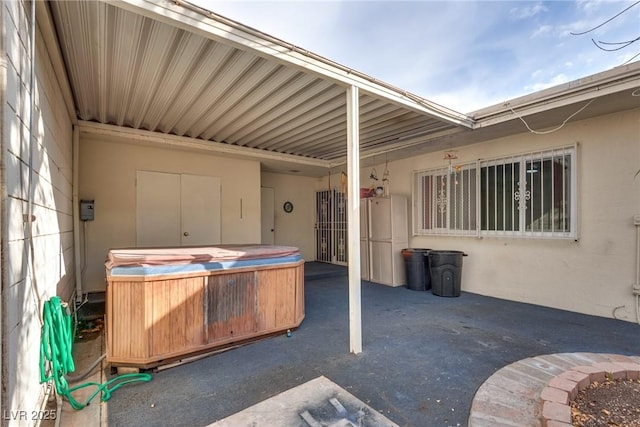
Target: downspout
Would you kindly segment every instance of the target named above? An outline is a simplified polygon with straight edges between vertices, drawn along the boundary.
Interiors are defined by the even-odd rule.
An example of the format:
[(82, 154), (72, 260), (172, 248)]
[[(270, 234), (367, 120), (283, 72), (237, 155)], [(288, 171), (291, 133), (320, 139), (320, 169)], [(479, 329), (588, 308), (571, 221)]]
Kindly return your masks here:
[(636, 316), (638, 324), (640, 324), (640, 215), (634, 215), (634, 223), (636, 230), (636, 262), (635, 271), (636, 273), (635, 282), (632, 289), (632, 293), (635, 299)]
[(72, 181), (73, 190), (72, 194), (73, 212), (73, 220), (74, 224), (73, 228), (74, 242), (75, 274), (76, 292), (76, 304), (80, 304), (83, 300), (82, 271), (82, 265), (80, 241), (79, 199), (78, 192), (79, 172), (78, 168), (79, 164), (79, 129), (77, 125), (73, 125), (73, 177)]

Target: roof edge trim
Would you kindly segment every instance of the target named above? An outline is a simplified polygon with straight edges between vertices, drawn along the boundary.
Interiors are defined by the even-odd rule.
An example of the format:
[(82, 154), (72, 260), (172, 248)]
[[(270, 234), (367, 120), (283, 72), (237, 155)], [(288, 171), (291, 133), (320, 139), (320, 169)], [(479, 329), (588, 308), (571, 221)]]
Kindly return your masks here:
[(246, 158), (257, 161), (264, 160), (270, 160), (294, 162), (299, 165), (327, 168), (331, 165), (329, 161), (309, 158), (289, 154), (269, 152), (252, 148), (241, 147), (219, 142), (201, 140), (193, 138), (124, 127), (87, 121), (78, 121), (79, 132), (92, 134), (132, 139), (137, 142), (158, 144), (167, 147), (190, 149)]
[(524, 116), (538, 113), (548, 110), (579, 102), (592, 100), (604, 95), (621, 92), (635, 88), (640, 88), (640, 61), (632, 63), (556, 86), (531, 94), (516, 98), (470, 113), (476, 121), (476, 129), (516, 118), (511, 110), (517, 110), (518, 115)]

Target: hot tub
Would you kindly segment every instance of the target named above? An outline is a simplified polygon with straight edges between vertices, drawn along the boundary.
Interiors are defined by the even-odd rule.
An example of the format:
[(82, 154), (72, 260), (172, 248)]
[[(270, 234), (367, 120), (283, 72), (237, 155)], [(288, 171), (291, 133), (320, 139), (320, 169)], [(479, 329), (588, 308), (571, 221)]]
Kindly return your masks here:
[(107, 362), (114, 366), (128, 366), (148, 369), (290, 329), (298, 328), (304, 317), (304, 261), (295, 247), (264, 245), (220, 245), (213, 247), (118, 249), (109, 251), (106, 267), (106, 324)]

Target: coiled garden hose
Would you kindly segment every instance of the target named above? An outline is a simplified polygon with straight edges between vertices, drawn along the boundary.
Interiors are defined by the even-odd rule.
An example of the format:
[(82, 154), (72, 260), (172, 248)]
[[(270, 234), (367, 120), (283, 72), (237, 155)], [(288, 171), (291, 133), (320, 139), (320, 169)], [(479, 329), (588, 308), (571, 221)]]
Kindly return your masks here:
[[(126, 384), (138, 381), (143, 381), (147, 382), (151, 380), (151, 375), (146, 373), (133, 373), (120, 375), (104, 383), (89, 382), (69, 388), (65, 375), (75, 370), (72, 354), (73, 338), (73, 328), (71, 316), (59, 297), (55, 296), (43, 304), (43, 323), (41, 335), (40, 356), (40, 382), (44, 383), (53, 379), (58, 395), (65, 397), (69, 402), (72, 408), (77, 410), (85, 408), (100, 392), (102, 394), (100, 400), (104, 402), (110, 399), (112, 392)], [(72, 395), (74, 391), (91, 386), (97, 387), (84, 404), (75, 399)], [(47, 375), (47, 361), (49, 369), (49, 375)]]

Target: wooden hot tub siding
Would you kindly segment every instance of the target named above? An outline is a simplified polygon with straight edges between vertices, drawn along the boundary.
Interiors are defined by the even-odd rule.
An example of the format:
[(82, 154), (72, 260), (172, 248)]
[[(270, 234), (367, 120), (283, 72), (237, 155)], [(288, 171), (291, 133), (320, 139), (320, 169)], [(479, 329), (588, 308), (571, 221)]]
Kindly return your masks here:
[(114, 366), (127, 366), (143, 368), (151, 368), (197, 354), (211, 351), (244, 341), (298, 327), (304, 318), (304, 260), (295, 263), (266, 265), (228, 270), (218, 270), (188, 273), (178, 277), (174, 274), (163, 276), (107, 276), (106, 313), (107, 361)]

